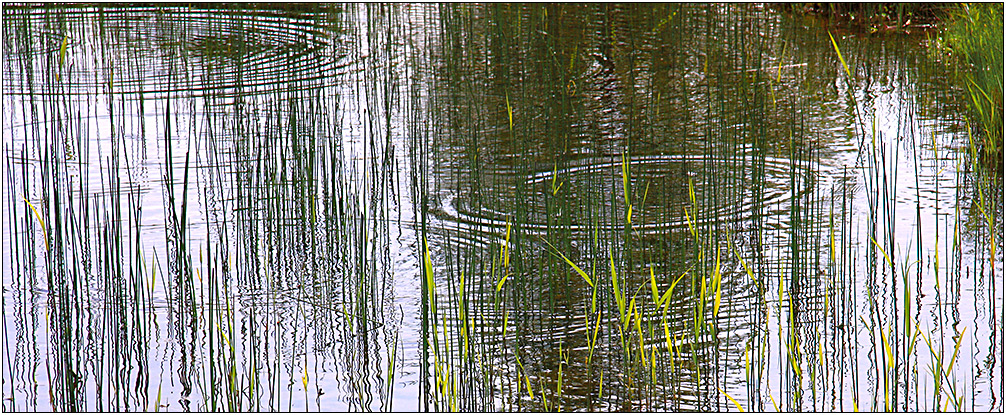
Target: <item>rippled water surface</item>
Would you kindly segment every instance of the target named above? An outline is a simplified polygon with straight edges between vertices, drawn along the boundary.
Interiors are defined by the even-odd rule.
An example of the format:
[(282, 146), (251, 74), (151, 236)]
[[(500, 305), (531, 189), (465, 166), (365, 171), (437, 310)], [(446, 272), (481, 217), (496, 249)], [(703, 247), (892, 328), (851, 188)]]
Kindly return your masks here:
[(304, 410), (805, 410), (1002, 411), (1003, 263), (1002, 178), (975, 160), (963, 101), (950, 68), (928, 49), (926, 34), (868, 35), (853, 33), (757, 5), (262, 5), (244, 8), (75, 6), (3, 7), (3, 302), (5, 411)]

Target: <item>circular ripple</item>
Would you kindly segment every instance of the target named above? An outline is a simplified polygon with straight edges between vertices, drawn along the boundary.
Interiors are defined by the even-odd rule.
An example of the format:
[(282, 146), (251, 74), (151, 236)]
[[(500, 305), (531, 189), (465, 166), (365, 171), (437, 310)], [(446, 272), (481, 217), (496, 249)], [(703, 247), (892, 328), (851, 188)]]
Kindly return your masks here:
[[(23, 9), (5, 13), (5, 23), (20, 24), (27, 28), (39, 28), (23, 39), (17, 39), (7, 49), (6, 59), (31, 59), (36, 61), (10, 67), (32, 68), (35, 79), (45, 79), (55, 65), (67, 90), (60, 90), (59, 94), (90, 94), (109, 87), (117, 94), (144, 94), (156, 96), (171, 93), (186, 96), (219, 95), (223, 96), (307, 88), (333, 74), (342, 56), (340, 22), (329, 20), (329, 16), (340, 16), (319, 8), (306, 11), (207, 9), (168, 7), (104, 8), (106, 7)], [(67, 40), (65, 63), (59, 68), (57, 57), (64, 34)], [(28, 93), (20, 90), (4, 90), (11, 94)], [(15, 70), (11, 76), (30, 76)], [(47, 93), (43, 91), (29, 91), (34, 94)]]
[[(645, 233), (687, 227), (689, 218), (684, 211), (692, 208), (689, 193), (689, 181), (693, 185), (698, 207), (696, 223), (739, 220), (757, 215), (785, 211), (794, 197), (800, 198), (812, 188), (814, 177), (810, 169), (785, 159), (771, 158), (757, 160), (741, 157), (734, 159), (710, 159), (699, 156), (673, 156), (655, 155), (635, 157), (629, 162), (633, 205), (632, 227), (637, 231)], [(572, 222), (562, 226), (574, 232), (597, 228), (615, 230), (624, 227), (625, 212), (622, 177), (622, 161), (610, 158), (584, 158), (563, 169), (533, 172), (522, 179), (535, 194), (524, 206), (529, 220), (520, 226), (530, 232), (544, 231), (551, 226), (545, 207), (546, 203), (551, 203), (553, 212), (559, 209), (571, 209)], [(433, 211), (449, 228), (503, 229), (512, 218), (505, 200), (484, 202), (475, 207), (469, 200), (455, 195), (444, 199)], [(560, 189), (552, 195), (553, 185)], [(646, 202), (641, 203), (645, 192)]]

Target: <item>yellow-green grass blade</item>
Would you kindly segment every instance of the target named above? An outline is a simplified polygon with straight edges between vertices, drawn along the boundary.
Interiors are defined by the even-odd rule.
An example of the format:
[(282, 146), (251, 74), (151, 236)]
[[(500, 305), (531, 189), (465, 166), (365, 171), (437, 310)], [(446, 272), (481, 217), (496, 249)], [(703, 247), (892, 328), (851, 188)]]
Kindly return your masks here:
[(724, 390), (717, 387), (718, 390), (725, 396), (735, 405), (739, 412), (745, 412), (745, 411), (741, 406), (737, 400), (736, 400), (732, 397), (725, 391)]
[(829, 30), (829, 37), (834, 48), (840, 60), (847, 75), (851, 81), (852, 76), (848, 66), (841, 53), (837, 44)]
[(547, 241), (545, 242), (569, 265), (586, 281), (589, 286), (593, 288), (594, 284), (586, 272), (584, 271), (574, 263), (567, 257), (550, 243)]
[(34, 213), (35, 216), (40, 224), (42, 231), (43, 235), (43, 239), (46, 247), (46, 250), (49, 251), (49, 246), (47, 234), (45, 225), (43, 220), (39, 212), (36, 208), (27, 198), (23, 196), (23, 200), (27, 203)]

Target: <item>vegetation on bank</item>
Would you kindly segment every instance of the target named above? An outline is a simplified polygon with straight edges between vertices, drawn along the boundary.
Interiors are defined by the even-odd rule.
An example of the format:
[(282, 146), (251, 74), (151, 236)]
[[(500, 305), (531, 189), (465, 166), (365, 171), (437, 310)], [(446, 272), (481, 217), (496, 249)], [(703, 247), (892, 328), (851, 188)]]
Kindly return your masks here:
[(950, 10), (948, 22), (940, 43), (949, 49), (954, 57), (953, 64), (960, 69), (958, 73), (959, 81), (967, 92), (968, 102), (974, 120), (982, 129), (984, 156), (996, 166), (997, 170), (1001, 169), (1003, 140), (1003, 3), (974, 3), (959, 6)]
[(975, 128), (985, 162), (999, 172), (1003, 157), (1003, 3), (795, 3), (787, 6), (790, 12), (828, 19), (826, 23), (869, 34), (904, 34), (920, 31), (939, 30), (933, 50), (946, 53), (950, 56), (949, 64), (958, 69), (957, 83), (964, 92), (970, 111), (969, 117)]
[(826, 20), (829, 25), (846, 27), (851, 30), (871, 34), (909, 33), (929, 30), (935, 27), (937, 22), (945, 15), (949, 4), (929, 3), (868, 3), (795, 3), (783, 5), (782, 10), (809, 16), (817, 16)]

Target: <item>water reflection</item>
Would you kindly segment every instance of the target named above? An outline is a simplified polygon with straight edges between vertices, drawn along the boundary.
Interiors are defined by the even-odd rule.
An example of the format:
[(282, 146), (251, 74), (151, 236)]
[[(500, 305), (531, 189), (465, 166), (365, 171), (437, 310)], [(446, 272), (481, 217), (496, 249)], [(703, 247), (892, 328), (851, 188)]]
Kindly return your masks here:
[[(491, 5), (105, 7), (5, 7), (4, 147), (6, 183), (4, 309), (7, 344), (4, 410), (19, 410), (734, 410), (827, 410), (872, 409), (931, 410), (948, 404), (981, 410), (1001, 408), (995, 336), (1002, 302), (1002, 227), (1001, 192), (968, 164), (966, 131), (944, 67), (928, 59), (920, 37), (836, 38), (854, 76), (845, 76), (827, 30), (757, 5)], [(937, 390), (924, 366), (954, 349), (960, 338), (964, 347)]]

